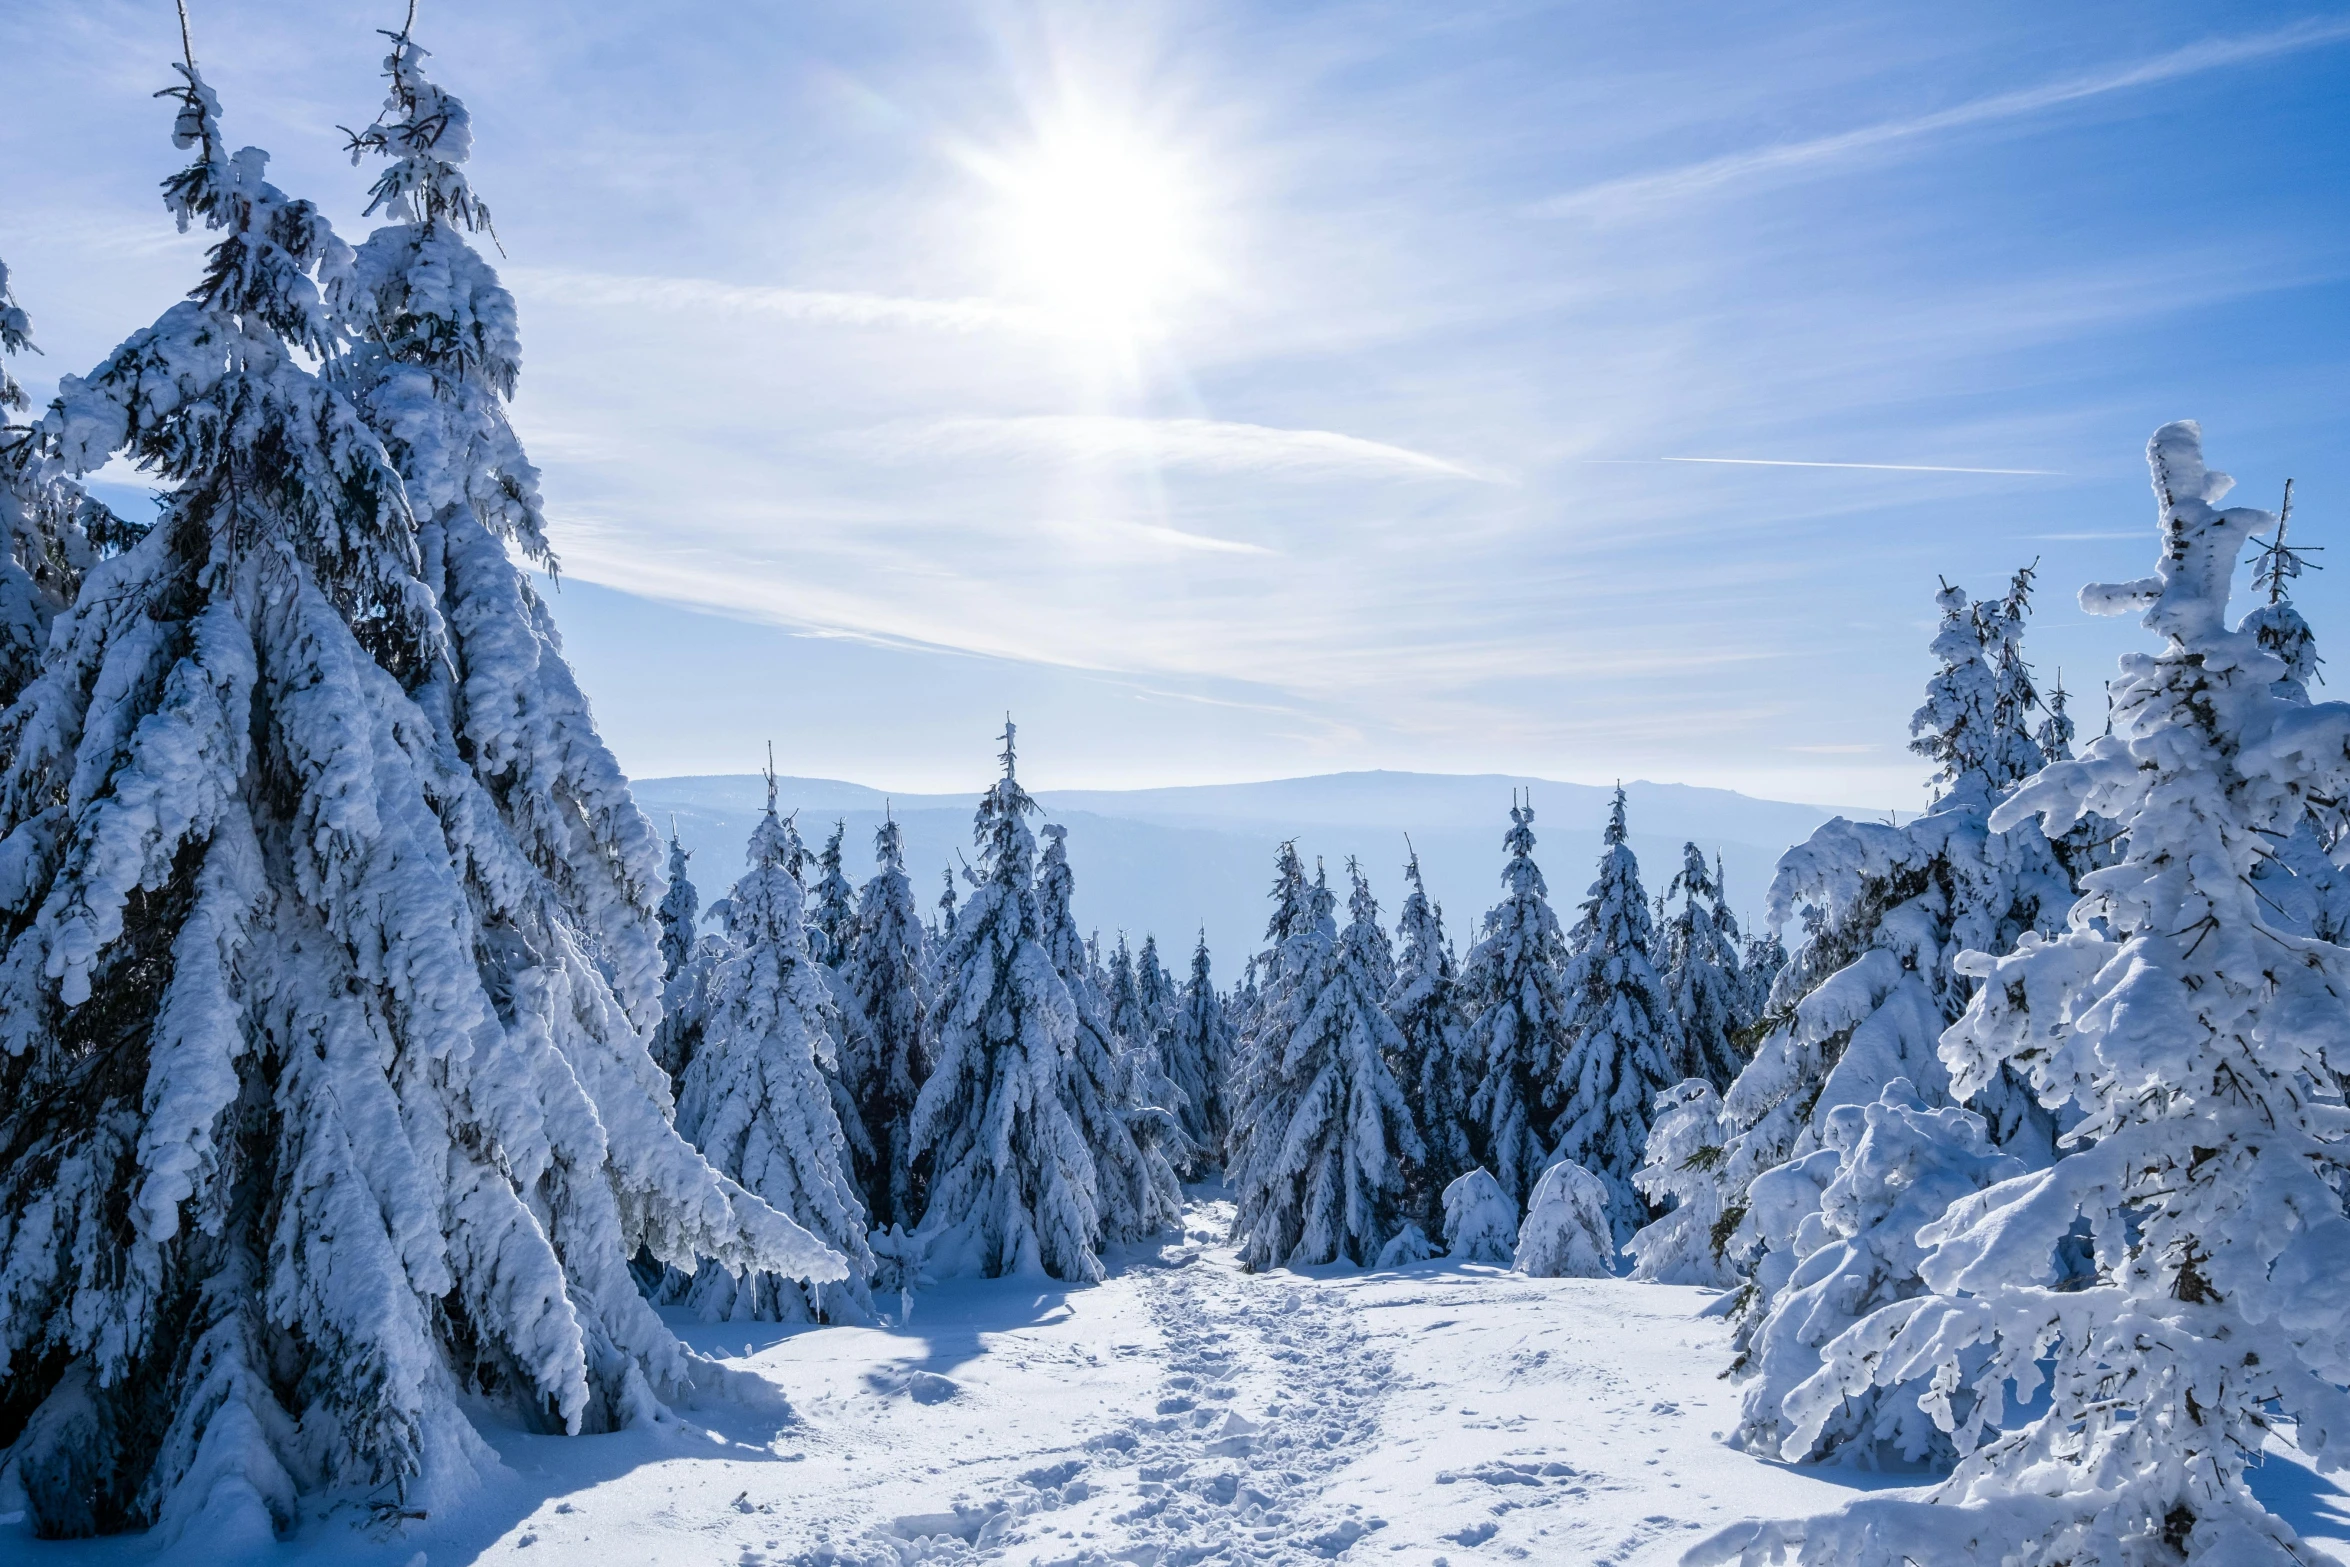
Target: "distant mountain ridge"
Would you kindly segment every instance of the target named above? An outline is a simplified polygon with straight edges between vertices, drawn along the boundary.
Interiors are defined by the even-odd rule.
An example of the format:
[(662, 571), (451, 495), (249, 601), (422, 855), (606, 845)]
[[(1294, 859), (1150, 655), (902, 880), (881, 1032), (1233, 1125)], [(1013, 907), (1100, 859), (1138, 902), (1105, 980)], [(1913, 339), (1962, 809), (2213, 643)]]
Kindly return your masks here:
[[(1455, 943), (1465, 949), (1500, 888), (1501, 844), (1513, 791), (1530, 794), (1536, 812), (1537, 858), (1563, 920), (1571, 921), (1595, 866), (1613, 789), (1529, 777), (1372, 771), (1234, 784), (1123, 790), (1042, 790), (1036, 795), (1048, 818), (1067, 824), (1079, 920), (1111, 942), (1122, 929), (1134, 944), (1155, 932), (1170, 970), (1179, 970), (1204, 925), (1221, 982), (1234, 978), (1245, 955), (1261, 946), (1275, 849), (1292, 837), (1310, 862), (1318, 857), (1341, 888), (1348, 856), (1359, 856), (1390, 920), (1401, 900), (1407, 833)], [(1838, 812), (1817, 806), (1757, 799), (1728, 790), (1635, 781), (1624, 784), (1632, 845), (1651, 896), (1666, 890), (1689, 840), (1724, 859), (1732, 905), (1749, 924), (1757, 919), (1777, 856)], [(938, 899), (943, 871), (968, 856), (977, 795), (893, 794), (846, 781), (791, 777), (777, 780), (780, 807), (800, 812), (800, 830), (813, 852), (839, 819), (847, 822), (845, 870), (859, 885), (871, 874), (873, 836), (886, 806), (905, 832), (908, 866), (926, 909)], [(637, 800), (665, 833), (673, 817), (705, 904), (732, 884), (764, 796), (764, 779), (748, 774), (642, 779), (633, 784)]]

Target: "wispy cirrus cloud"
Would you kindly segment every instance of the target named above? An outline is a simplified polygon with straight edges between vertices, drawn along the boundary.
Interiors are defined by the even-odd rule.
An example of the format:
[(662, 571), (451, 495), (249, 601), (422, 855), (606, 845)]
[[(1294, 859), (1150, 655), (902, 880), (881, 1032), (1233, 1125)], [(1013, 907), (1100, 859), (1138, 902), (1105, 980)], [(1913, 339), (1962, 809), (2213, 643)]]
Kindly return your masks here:
[(761, 316), (801, 323), (853, 327), (888, 327), (960, 333), (999, 331), (1051, 335), (1068, 329), (1045, 312), (983, 298), (928, 299), (858, 292), (728, 284), (704, 279), (595, 273), (556, 269), (514, 268), (507, 275), (520, 292), (539, 299), (580, 306), (652, 308), (740, 316)]
[(2350, 17), (2313, 18), (2262, 33), (2200, 41), (2134, 64), (1983, 97), (1926, 114), (1859, 127), (1844, 132), (1722, 155), (1672, 168), (1610, 180), (1533, 202), (1528, 210), (1545, 216), (1618, 216), (1716, 190), (1824, 168), (1948, 132), (2023, 118), (2061, 106), (2350, 39)]
[(1351, 474), (1452, 479), (1494, 484), (1500, 480), (1451, 460), (1401, 446), (1325, 430), (1284, 428), (1193, 418), (1158, 419), (1109, 415), (1033, 415), (1013, 417), (961, 417), (886, 425), (841, 438), (843, 444), (864, 453), (894, 457), (1057, 459), (1078, 462), (1129, 462), (1151, 468), (1309, 478)]

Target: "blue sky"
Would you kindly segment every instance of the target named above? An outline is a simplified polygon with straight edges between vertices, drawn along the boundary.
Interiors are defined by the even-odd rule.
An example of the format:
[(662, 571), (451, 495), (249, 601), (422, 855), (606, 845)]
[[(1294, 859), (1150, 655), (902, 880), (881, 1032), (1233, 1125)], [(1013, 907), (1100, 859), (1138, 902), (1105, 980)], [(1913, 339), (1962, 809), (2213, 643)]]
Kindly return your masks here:
[[(2030, 647), (2044, 680), (2060, 666), (2093, 730), (2099, 680), (2144, 633), (2079, 614), (2079, 583), (2143, 574), (2154, 546), (2142, 443), (2165, 418), (2203, 419), (2210, 455), (2262, 505), (2293, 475), (2301, 538), (2329, 544), (2349, 498), (2350, 9), (2214, 5), (1003, 5), (425, 0), (417, 33), (477, 117), (476, 183), (493, 208), (526, 333), (518, 425), (543, 469), (566, 579), (557, 610), (607, 733), (633, 772), (749, 771), (772, 736), (786, 771), (916, 790), (977, 782), (1006, 707), (1020, 714), (1026, 771), (1042, 786), (1189, 783), (1370, 767), (1665, 779), (1875, 808), (1922, 805), (1922, 772), (1903, 751), (1940, 574), (1985, 593), (2037, 556), (2044, 590)], [(178, 41), (167, 0), (15, 0), (0, 12), (0, 248), (45, 350), (27, 384), (88, 365), (188, 285), (199, 241), (172, 234), (154, 186), (175, 164), (160, 88)], [(276, 177), (358, 237), (365, 179), (336, 150), (379, 101), (377, 27), (396, 7), (192, 0), (199, 58), (224, 98), (231, 137), (270, 148)], [(2324, 645), (2350, 605), (2350, 560), (2300, 593)]]

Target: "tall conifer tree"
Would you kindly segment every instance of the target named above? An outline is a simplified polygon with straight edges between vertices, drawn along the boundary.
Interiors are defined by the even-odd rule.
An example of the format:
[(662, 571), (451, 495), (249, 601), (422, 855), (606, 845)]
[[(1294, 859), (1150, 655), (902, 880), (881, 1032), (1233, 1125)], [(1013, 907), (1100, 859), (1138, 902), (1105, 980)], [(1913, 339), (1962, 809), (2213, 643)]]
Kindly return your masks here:
[(856, 923), (855, 891), (844, 873), (845, 819), (837, 821), (818, 857), (819, 879), (810, 891), (809, 930), (811, 950), (819, 962), (835, 970), (847, 963)]
[[(659, 1006), (658, 851), (494, 536), (470, 554), (427, 467), (411, 493), (373, 428), (380, 362), (327, 301), (352, 258), (315, 209), (267, 183), (265, 153), (224, 147), (218, 101), (191, 63), (182, 70), (174, 138), (195, 160), (164, 186), (174, 216), (218, 232), (199, 287), (85, 378), (69, 377), (37, 436), (43, 458), (82, 473), (121, 453), (176, 487), (156, 528), (94, 575), (58, 627), (50, 664), (5, 720), (0, 826), (8, 936), (0, 961), (0, 1249), (8, 1282), (0, 1329), (0, 1404), (29, 1412), (7, 1458), (43, 1533), (255, 1519), (290, 1528), (301, 1487), (365, 1485), (412, 1508), (438, 1506), (495, 1461), (462, 1412), (474, 1400), (539, 1427), (580, 1432), (646, 1418), (695, 1364), (635, 1289), (631, 1255), (838, 1277), (843, 1264), (816, 1239), (711, 1169), (669, 1126), (667, 1084), (645, 1048)], [(431, 433), (462, 412), (473, 348), (512, 346), (488, 327), (453, 344), (418, 338), (404, 362), (463, 406), (412, 408)], [(454, 165), (410, 110), (412, 44), (396, 41), (392, 114), (437, 180)], [(462, 109), (444, 99), (435, 134), (462, 149)], [(404, 228), (450, 230), (411, 203)], [(495, 288), (484, 267), (459, 293)]]
[(708, 1320), (863, 1321), (870, 1317), (873, 1259), (866, 1246), (867, 1218), (847, 1167), (850, 1156), (823, 1059), (836, 1045), (832, 992), (809, 946), (802, 888), (789, 872), (787, 835), (775, 809), (776, 780), (770, 772), (766, 811), (750, 837), (746, 871), (725, 900), (729, 947), (708, 976), (700, 1042), (680, 1079), (676, 1126), (719, 1169), (807, 1228), (848, 1261), (848, 1278), (819, 1283), (763, 1271), (742, 1275), (705, 1265), (674, 1293)]
[(1342, 935), (1334, 925), (1332, 896), (1318, 874), (1298, 928), (1283, 944), (1281, 1012), (1259, 1044), (1259, 1075), (1238, 1186), (1236, 1228), (1243, 1264), (1253, 1270), (1334, 1262), (1372, 1263), (1402, 1223), (1403, 1160), (1422, 1156), (1411, 1113), (1386, 1064), (1402, 1043), (1382, 1005), (1393, 961), (1369, 886), (1351, 862), (1350, 922)]
[(864, 1125), (864, 1148), (857, 1173), (875, 1229), (916, 1226), (921, 1216), (926, 1182), (912, 1155), (909, 1120), (930, 1067), (924, 1034), (931, 1007), (924, 931), (904, 864), (902, 831), (888, 815), (875, 836), (876, 870), (860, 893), (853, 944), (843, 978), (863, 1027), (850, 1030), (850, 1052), (843, 1074)]
[(1001, 778), (980, 802), (973, 829), (980, 860), (973, 888), (940, 958), (940, 986), (931, 1016), (932, 1073), (921, 1090), (909, 1128), (909, 1148), (930, 1165), (929, 1198), (921, 1232), (933, 1261), (947, 1272), (969, 1270), (989, 1276), (1041, 1273), (1076, 1282), (1099, 1279), (1102, 1224), (1093, 1158), (1067, 1095), (1078, 1017), (1047, 946), (1037, 887), (1035, 841), (1026, 820), (1037, 808), (1016, 780), (1015, 726), (1006, 721)]
[(1682, 1079), (1673, 1067), (1683, 1051), (1677, 1018), (1651, 959), (1654, 932), (1635, 857), (1626, 842), (1625, 796), (1617, 787), (1598, 873), (1573, 932), (1562, 985), (1570, 1010), (1565, 1030), (1573, 1041), (1562, 1064), (1564, 1104), (1559, 1117), (1554, 1156), (1583, 1165), (1607, 1185), (1617, 1240), (1625, 1241), (1647, 1220), (1647, 1206), (1630, 1179), (1640, 1164), (1658, 1094)]
[(1475, 1165), (1471, 1107), (1481, 1070), (1463, 1011), (1463, 989), (1442, 924), (1441, 909), (1428, 898), (1415, 849), (1404, 867), (1408, 890), (1399, 918), (1397, 964), (1385, 1005), (1402, 1042), (1393, 1070), (1413, 1107), (1424, 1152), (1406, 1165), (1406, 1211), (1426, 1234), (1442, 1234), (1442, 1194), (1452, 1182)]
[[(1044, 943), (1070, 996), (1074, 1024), (1064, 1089), (1096, 1167), (1096, 1200), (1106, 1240), (1125, 1242), (1156, 1234), (1179, 1222), (1182, 1201), (1177, 1166), (1189, 1159), (1176, 1115), (1149, 1090), (1163, 1082), (1154, 1054), (1147, 1062), (1131, 1051), (1112, 1025), (1110, 1009), (1097, 986), (1087, 944), (1079, 939), (1071, 910), (1075, 876), (1067, 858), (1066, 827), (1054, 823), (1043, 828), (1046, 844), (1037, 884)], [(1124, 967), (1131, 996), (1131, 955)]]
[(1673, 1068), (1679, 1078), (1702, 1077), (1720, 1091), (1734, 1080), (1745, 1059), (1737, 1040), (1750, 1020), (1745, 1004), (1748, 988), (1742, 972), (1735, 922), (1723, 905), (1713, 869), (1695, 844), (1685, 844), (1683, 868), (1670, 885), (1666, 899), (1681, 898), (1680, 910), (1670, 915), (1661, 940), (1667, 959), (1663, 980), (1678, 1025), (1682, 1051)]
[(1228, 1084), (1235, 1039), (1227, 1011), (1212, 982), (1210, 957), (1203, 929), (1195, 948), (1188, 981), (1176, 998), (1174, 1019), (1166, 1035), (1166, 1071), (1182, 1094), (1183, 1129), (1194, 1150), (1193, 1171), (1206, 1164), (1222, 1163), (1229, 1130)]
[(1566, 945), (1540, 869), (1534, 859), (1533, 806), (1512, 802), (1510, 831), (1505, 835), (1504, 900), (1485, 915), (1483, 937), (1468, 955), (1462, 983), (1476, 1012), (1469, 1029), (1470, 1047), (1482, 1073), (1471, 1102), (1472, 1152), (1511, 1200), (1522, 1206), (1550, 1158), (1554, 1122), (1562, 1106), (1571, 1036), (1569, 1025), (1570, 1000), (1563, 986)]

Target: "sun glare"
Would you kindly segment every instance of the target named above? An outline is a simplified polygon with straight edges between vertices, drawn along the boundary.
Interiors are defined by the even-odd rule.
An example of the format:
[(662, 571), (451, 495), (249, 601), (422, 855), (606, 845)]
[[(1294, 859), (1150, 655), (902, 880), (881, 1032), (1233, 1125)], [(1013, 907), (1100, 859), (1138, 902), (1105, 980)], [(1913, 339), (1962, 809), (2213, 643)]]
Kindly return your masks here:
[(1124, 336), (1143, 335), (1206, 280), (1197, 185), (1180, 159), (1130, 126), (1098, 114), (1072, 112), (1039, 129), (1028, 146), (985, 163), (982, 170), (1000, 194), (1003, 260), (1013, 290), (1081, 329)]

